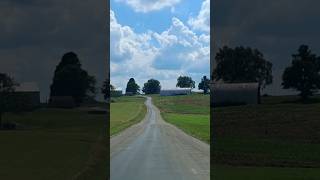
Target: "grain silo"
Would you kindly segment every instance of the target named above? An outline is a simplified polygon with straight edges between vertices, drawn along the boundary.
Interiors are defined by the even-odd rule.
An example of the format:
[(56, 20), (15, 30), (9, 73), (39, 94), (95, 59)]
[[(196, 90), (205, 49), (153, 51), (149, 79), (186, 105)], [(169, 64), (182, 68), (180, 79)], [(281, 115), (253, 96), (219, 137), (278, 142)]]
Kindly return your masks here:
[(259, 84), (257, 83), (213, 83), (212, 86), (212, 98), (211, 102), (213, 103), (213, 106), (238, 105), (253, 104), (258, 104), (260, 101), (259, 88)]

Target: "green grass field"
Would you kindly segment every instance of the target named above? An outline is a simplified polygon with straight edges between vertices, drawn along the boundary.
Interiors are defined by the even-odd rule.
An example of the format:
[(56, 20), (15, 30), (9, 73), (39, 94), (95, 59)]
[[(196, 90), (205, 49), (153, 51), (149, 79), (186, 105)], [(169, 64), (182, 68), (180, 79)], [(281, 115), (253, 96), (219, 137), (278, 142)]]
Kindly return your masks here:
[(123, 96), (121, 97), (113, 98), (113, 102), (111, 103), (110, 112), (110, 119), (111, 117), (110, 126), (110, 134), (111, 136), (129, 127), (134, 124), (139, 122), (143, 119), (145, 115), (147, 110), (145, 105), (144, 104), (144, 103), (146, 99), (144, 97), (134, 96)]
[(210, 96), (201, 94), (191, 94), (193, 95), (171, 96), (165, 96), (153, 95), (152, 97), (155, 104), (160, 110), (163, 118), (168, 122), (178, 127), (187, 133), (195, 137), (208, 143), (210, 143)]
[(306, 104), (299, 102), (297, 97), (291, 96), (284, 96), (282, 97), (263, 97), (261, 105), (252, 105), (214, 108), (213, 134), (215, 138), (212, 144), (213, 150), (212, 158), (215, 166), (212, 169), (215, 179), (228, 179), (232, 180), (245, 179), (266, 179), (270, 180), (313, 179), (319, 179), (320, 175), (320, 105), (315, 99)]
[(320, 168), (310, 168), (312, 169), (304, 168), (288, 168), (282, 167), (284, 168), (270, 167), (236, 167), (220, 166), (218, 167), (213, 167), (212, 174), (212, 179), (219, 180), (318, 180), (319, 178), (319, 174)]
[(5, 114), (4, 121), (9, 121), (18, 123), (21, 128), (14, 130), (6, 131), (4, 130), (0, 131), (0, 179), (6, 179), (15, 180), (23, 179), (44, 180), (42, 179), (50, 180), (89, 179), (105, 179), (107, 176), (107, 163), (108, 159), (107, 138), (102, 134), (105, 133), (106, 114), (89, 114), (86, 110), (74, 109), (48, 109), (44, 108), (35, 111), (19, 115), (11, 114)]

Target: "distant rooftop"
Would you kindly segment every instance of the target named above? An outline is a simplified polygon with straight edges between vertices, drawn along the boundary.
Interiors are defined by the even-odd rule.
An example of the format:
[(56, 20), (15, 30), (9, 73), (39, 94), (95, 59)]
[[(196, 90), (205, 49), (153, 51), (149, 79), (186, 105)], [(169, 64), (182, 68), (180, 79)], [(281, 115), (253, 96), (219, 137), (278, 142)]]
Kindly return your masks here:
[(15, 87), (15, 91), (20, 92), (37, 92), (39, 91), (39, 87), (38, 87), (37, 83), (33, 82), (26, 82), (24, 83), (20, 83), (19, 86)]
[(160, 90), (165, 91), (178, 90), (191, 90), (191, 88), (171, 88), (169, 89), (162, 89)]
[(260, 86), (258, 85), (260, 84), (252, 82), (254, 83), (216, 83), (212, 84), (214, 89), (218, 89), (231, 90), (248, 89), (256, 89)]

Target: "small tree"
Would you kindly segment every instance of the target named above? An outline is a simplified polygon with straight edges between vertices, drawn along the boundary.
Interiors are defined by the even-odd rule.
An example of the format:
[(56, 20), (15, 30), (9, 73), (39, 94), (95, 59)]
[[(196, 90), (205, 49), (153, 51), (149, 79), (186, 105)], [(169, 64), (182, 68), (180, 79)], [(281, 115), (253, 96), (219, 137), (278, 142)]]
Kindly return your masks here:
[(109, 85), (109, 81), (110, 80), (106, 79), (103, 84), (102, 89), (101, 87), (101, 92), (104, 96), (104, 99), (107, 100), (110, 96), (110, 91), (114, 90), (114, 85), (113, 87), (110, 83)]
[(11, 97), (13, 97), (9, 95), (13, 93), (11, 92), (14, 92), (14, 86), (16, 86), (17, 85), (11, 77), (4, 73), (0, 73), (0, 129), (2, 126), (2, 117), (5, 112), (13, 111), (14, 110), (12, 104), (13, 103), (10, 98)]
[(114, 91), (115, 89), (115, 88), (111, 83), (110, 85), (110, 91)]
[(161, 89), (160, 83), (159, 81), (154, 79), (151, 79), (149, 80), (145, 83), (144, 84), (143, 90), (142, 91), (146, 94), (158, 94), (160, 93), (160, 89)]
[(292, 62), (291, 66), (287, 67), (284, 72), (282, 78), (282, 85), (284, 89), (294, 89), (300, 91), (300, 95), (303, 100), (306, 100), (308, 97), (313, 95), (320, 87), (320, 57), (316, 57), (311, 51), (307, 45), (301, 45), (298, 50), (298, 53), (292, 55)]
[(126, 91), (127, 94), (133, 93), (131, 94), (137, 94), (140, 90), (140, 88), (138, 84), (137, 85), (134, 79), (134, 78), (130, 78), (127, 84)]
[(206, 76), (202, 76), (204, 77), (202, 78), (200, 83), (199, 83), (198, 87), (199, 91), (200, 89), (204, 91), (204, 94), (207, 94), (210, 87), (209, 85), (210, 81)]
[(191, 77), (185, 76), (179, 76), (177, 80), (177, 81), (176, 87), (185, 88), (195, 88), (195, 81), (193, 81)]

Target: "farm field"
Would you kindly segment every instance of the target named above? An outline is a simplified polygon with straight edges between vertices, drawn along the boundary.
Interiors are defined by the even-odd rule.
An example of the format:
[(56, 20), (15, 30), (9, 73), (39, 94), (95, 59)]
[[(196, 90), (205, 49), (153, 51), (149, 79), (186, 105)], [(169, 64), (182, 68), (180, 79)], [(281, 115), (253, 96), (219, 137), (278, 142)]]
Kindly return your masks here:
[(196, 94), (191, 95), (171, 96), (164, 96), (154, 95), (152, 96), (154, 104), (160, 109), (162, 117), (166, 121), (176, 126), (191, 135), (209, 144), (210, 142), (210, 95)]
[[(280, 97), (262, 97), (262, 105), (252, 105), (214, 108), (213, 134), (215, 138), (212, 144), (213, 150), (213, 165), (212, 170), (213, 174), (213, 178), (220, 179), (266, 179), (271, 180), (290, 179), (311, 179), (318, 179), (320, 175), (320, 105), (318, 97), (316, 97), (308, 103), (302, 103), (298, 101), (298, 97), (292, 96), (284, 96)], [(264, 176), (267, 172), (268, 176)]]
[(144, 117), (147, 111), (146, 107), (144, 103), (146, 99), (146, 98), (139, 96), (123, 96), (121, 97), (113, 98), (112, 101), (110, 108), (110, 136), (114, 135), (136, 123), (140, 122)]
[(0, 131), (0, 142), (1, 146), (0, 151), (1, 156), (0, 161), (0, 178), (13, 180), (26, 179), (41, 180), (45, 179), (50, 180), (63, 179), (84, 179), (91, 177), (94, 179), (104, 179), (107, 175), (107, 167), (105, 162), (108, 161), (107, 137), (105, 134), (106, 114), (94, 114), (88, 113), (88, 110), (84, 108), (74, 109), (63, 109), (43, 108), (34, 111), (19, 115), (15, 114), (4, 114), (4, 121), (16, 122), (19, 126), (18, 130), (4, 130)]

